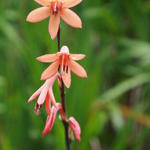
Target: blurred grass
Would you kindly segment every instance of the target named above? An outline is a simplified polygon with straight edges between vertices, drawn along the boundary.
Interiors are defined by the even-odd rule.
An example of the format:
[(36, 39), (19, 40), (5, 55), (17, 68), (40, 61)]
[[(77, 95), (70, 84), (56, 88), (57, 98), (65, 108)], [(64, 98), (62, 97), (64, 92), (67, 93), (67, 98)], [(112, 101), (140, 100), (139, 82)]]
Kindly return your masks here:
[[(68, 45), (72, 53), (84, 53), (88, 56), (81, 63), (86, 69), (88, 73), (88, 79), (80, 79), (72, 74), (72, 86), (68, 91), (66, 88), (67, 108), (68, 114), (75, 116), (81, 125), (82, 133), (82, 138), (81, 143), (73, 142), (72, 146), (72, 150), (126, 150), (130, 149), (135, 150), (150, 150), (150, 144), (149, 120), (150, 114), (150, 48), (150, 32), (149, 28), (150, 24), (150, 0), (128, 0), (124, 1), (120, 0), (93, 0), (95, 1), (84, 0), (82, 4), (73, 9), (78, 13), (82, 19), (83, 23), (83, 29), (72, 29), (61, 21), (61, 44)], [(35, 58), (42, 54), (56, 52), (57, 47), (56, 42), (51, 40), (48, 33), (48, 20), (34, 24), (27, 23), (25, 20), (27, 15), (30, 11), (39, 6), (34, 1), (20, 0), (2, 0), (0, 6), (0, 69), (0, 149), (5, 150), (23, 150), (38, 149), (65, 150), (63, 126), (57, 117), (54, 127), (51, 133), (44, 138), (40, 137), (46, 119), (46, 115), (43, 107), (42, 114), (37, 118), (33, 112), (34, 104), (27, 104), (27, 99), (42, 83), (39, 79), (42, 72), (48, 65), (36, 62)], [(55, 96), (59, 102), (59, 93), (55, 84)]]

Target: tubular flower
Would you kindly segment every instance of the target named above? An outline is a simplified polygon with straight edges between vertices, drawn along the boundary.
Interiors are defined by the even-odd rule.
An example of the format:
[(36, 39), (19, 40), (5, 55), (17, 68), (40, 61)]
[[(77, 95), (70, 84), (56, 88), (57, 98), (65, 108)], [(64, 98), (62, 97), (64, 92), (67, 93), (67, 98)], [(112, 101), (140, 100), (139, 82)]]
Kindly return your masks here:
[(71, 130), (71, 132), (74, 131), (75, 136), (78, 141), (80, 142), (80, 137), (81, 131), (79, 123), (76, 121), (74, 117), (70, 117), (69, 120), (69, 126)]
[(56, 74), (52, 76), (52, 77), (45, 81), (45, 82), (33, 95), (29, 98), (28, 102), (31, 102), (39, 96), (39, 97), (35, 106), (35, 113), (38, 115), (40, 112), (40, 110), (44, 102), (45, 102), (45, 106), (47, 114), (49, 115), (51, 112), (51, 111), (50, 107), (51, 103), (55, 106), (56, 104), (53, 92), (53, 89), (52, 88), (55, 81), (59, 74), (57, 72)]
[(49, 17), (50, 17), (48, 31), (49, 29), (49, 34), (50, 34), (52, 39), (56, 39), (55, 38), (58, 32), (60, 21), (60, 17), (69, 25), (75, 28), (82, 28), (82, 24), (81, 20), (78, 15), (68, 8), (71, 8), (79, 4), (83, 0), (34, 0), (41, 5), (43, 6), (41, 7), (36, 9), (30, 12), (26, 20), (33, 23), (35, 22), (39, 22)]
[(51, 112), (51, 113), (47, 115), (47, 118), (46, 123), (44, 129), (42, 133), (42, 137), (43, 136), (47, 134), (51, 131), (52, 127), (53, 127), (57, 112), (60, 108), (61, 104), (57, 103), (56, 104), (56, 105), (52, 107)]
[(86, 78), (87, 76), (87, 74), (83, 67), (76, 62), (74, 62), (82, 59), (86, 56), (83, 54), (70, 54), (67, 46), (63, 46), (60, 51), (55, 54), (47, 54), (39, 57), (36, 59), (40, 62), (54, 62), (42, 73), (41, 80), (45, 80), (51, 77), (55, 74), (56, 74), (59, 69), (60, 69), (62, 78), (64, 83), (65, 84), (67, 88), (69, 88), (71, 84), (71, 71), (78, 76), (82, 78)]

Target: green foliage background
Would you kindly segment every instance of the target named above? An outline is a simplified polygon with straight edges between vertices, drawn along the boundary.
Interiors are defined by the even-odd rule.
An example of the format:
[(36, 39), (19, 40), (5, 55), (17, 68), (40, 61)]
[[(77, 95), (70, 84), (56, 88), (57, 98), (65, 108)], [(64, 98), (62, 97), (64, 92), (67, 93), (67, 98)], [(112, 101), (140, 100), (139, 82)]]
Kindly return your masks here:
[[(87, 55), (86, 59), (80, 62), (86, 68), (88, 75), (88, 79), (81, 79), (72, 74), (72, 84), (69, 90), (66, 89), (67, 109), (69, 116), (74, 116), (79, 121), (82, 130), (81, 143), (72, 142), (72, 150), (150, 150), (150, 93), (150, 45), (150, 0), (84, 0), (82, 4), (72, 9), (82, 18), (83, 24), (83, 29), (74, 29), (65, 24), (61, 20), (61, 44), (68, 45), (72, 53), (84, 53)], [(35, 102), (28, 104), (27, 100), (30, 96), (42, 83), (40, 79), (41, 72), (47, 67), (47, 64), (41, 64), (35, 60), (36, 57), (46, 53), (55, 53), (57, 49), (57, 42), (51, 40), (48, 33), (48, 19), (40, 23), (32, 24), (26, 22), (26, 15), (33, 9), (39, 6), (32, 0), (1, 0), (0, 5), (0, 99), (0, 150), (29, 150), (33, 149), (40, 150), (65, 150), (63, 125), (57, 117), (53, 130), (48, 136), (42, 138), (41, 135), (46, 119), (46, 114), (43, 107), (42, 112), (40, 116), (35, 116), (33, 111)], [(55, 84), (55, 96), (59, 102), (59, 92)]]

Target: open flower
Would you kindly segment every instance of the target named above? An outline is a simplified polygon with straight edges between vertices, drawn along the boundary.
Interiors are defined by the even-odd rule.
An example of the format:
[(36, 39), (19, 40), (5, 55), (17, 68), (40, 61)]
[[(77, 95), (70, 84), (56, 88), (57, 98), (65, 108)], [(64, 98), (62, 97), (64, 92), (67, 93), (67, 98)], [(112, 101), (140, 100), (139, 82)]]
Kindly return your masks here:
[(41, 62), (54, 62), (42, 73), (41, 80), (45, 80), (49, 78), (55, 74), (58, 70), (60, 68), (61, 73), (63, 81), (67, 88), (69, 88), (71, 84), (71, 71), (78, 76), (82, 78), (86, 78), (87, 76), (87, 74), (83, 67), (76, 62), (75, 61), (83, 59), (86, 56), (83, 54), (70, 54), (67, 46), (63, 46), (60, 51), (55, 54), (48, 54), (38, 57), (37, 60)]
[(39, 22), (49, 17), (50, 17), (49, 25), (48, 29), (52, 39), (55, 39), (56, 36), (59, 28), (60, 21), (60, 17), (69, 25), (75, 28), (80, 28), (82, 27), (82, 23), (81, 20), (78, 15), (71, 10), (69, 8), (73, 7), (79, 4), (82, 0), (34, 0), (41, 5), (43, 6), (41, 7), (36, 9), (29, 13), (26, 20), (29, 22)]
[(80, 137), (81, 131), (79, 123), (76, 121), (74, 117), (70, 117), (69, 120), (69, 127), (72, 133), (73, 130), (75, 135), (75, 136), (78, 141), (80, 142)]
[(58, 76), (58, 73), (56, 73), (56, 74), (52, 76), (52, 77), (45, 81), (45, 82), (33, 95), (29, 98), (28, 102), (31, 102), (39, 96), (39, 97), (35, 106), (35, 113), (38, 115), (40, 113), (40, 109), (45, 101), (45, 106), (47, 114), (50, 114), (51, 112), (51, 111), (50, 107), (51, 103), (55, 106), (56, 104), (54, 96), (52, 87), (55, 81)]

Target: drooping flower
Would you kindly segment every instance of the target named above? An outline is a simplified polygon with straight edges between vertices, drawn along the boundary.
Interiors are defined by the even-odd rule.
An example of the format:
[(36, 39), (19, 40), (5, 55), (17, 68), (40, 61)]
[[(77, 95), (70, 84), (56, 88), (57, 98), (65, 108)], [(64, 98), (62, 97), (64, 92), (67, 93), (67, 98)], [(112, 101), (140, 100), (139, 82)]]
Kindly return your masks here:
[(70, 54), (67, 46), (63, 46), (60, 51), (55, 54), (47, 54), (39, 57), (36, 59), (40, 62), (54, 62), (42, 73), (41, 80), (45, 80), (49, 78), (55, 74), (58, 70), (60, 67), (61, 74), (63, 81), (67, 88), (69, 88), (71, 84), (71, 71), (78, 76), (82, 78), (86, 78), (87, 76), (87, 74), (83, 67), (76, 62), (77, 61), (82, 59), (86, 56), (83, 54)]
[(35, 106), (35, 113), (38, 115), (40, 112), (40, 110), (44, 102), (45, 102), (45, 106), (47, 114), (50, 114), (51, 110), (50, 107), (51, 103), (55, 106), (56, 104), (53, 92), (53, 89), (52, 88), (55, 81), (59, 74), (57, 73), (55, 74), (51, 77), (52, 78), (47, 79), (43, 85), (29, 98), (28, 102), (31, 102), (39, 96), (39, 97)]
[(80, 17), (75, 13), (71, 10), (68, 8), (71, 8), (79, 4), (83, 0), (34, 0), (41, 5), (43, 6), (41, 7), (36, 9), (30, 12), (26, 20), (33, 23), (35, 22), (39, 22), (49, 17), (50, 17), (48, 31), (49, 29), (49, 34), (50, 34), (52, 39), (56, 39), (55, 38), (58, 32), (60, 21), (60, 17), (69, 25), (75, 28), (80, 28), (82, 27), (82, 23)]
[(55, 106), (52, 106), (51, 113), (47, 115), (47, 118), (46, 123), (44, 129), (42, 133), (42, 137), (43, 136), (47, 134), (51, 131), (52, 127), (53, 127), (57, 112), (60, 108), (60, 105), (62, 105), (58, 103), (57, 102)]
[(80, 142), (80, 137), (81, 131), (79, 123), (76, 121), (74, 117), (70, 117), (69, 120), (69, 127), (71, 130), (71, 132), (74, 131), (75, 136), (78, 141)]

